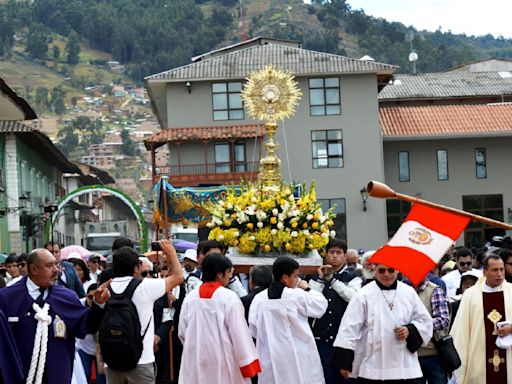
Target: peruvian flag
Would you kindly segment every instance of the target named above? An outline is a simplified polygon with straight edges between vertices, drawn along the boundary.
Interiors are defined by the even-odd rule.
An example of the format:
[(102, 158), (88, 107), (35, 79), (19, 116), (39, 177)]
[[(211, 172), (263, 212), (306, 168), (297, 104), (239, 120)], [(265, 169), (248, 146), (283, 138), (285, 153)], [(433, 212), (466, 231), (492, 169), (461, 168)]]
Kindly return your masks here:
[(459, 236), (468, 224), (471, 218), (462, 215), (416, 203), (412, 207), (411, 211), (391, 240), (371, 257), (370, 262), (395, 268), (401, 272), (415, 285), (419, 284), (429, 273)]

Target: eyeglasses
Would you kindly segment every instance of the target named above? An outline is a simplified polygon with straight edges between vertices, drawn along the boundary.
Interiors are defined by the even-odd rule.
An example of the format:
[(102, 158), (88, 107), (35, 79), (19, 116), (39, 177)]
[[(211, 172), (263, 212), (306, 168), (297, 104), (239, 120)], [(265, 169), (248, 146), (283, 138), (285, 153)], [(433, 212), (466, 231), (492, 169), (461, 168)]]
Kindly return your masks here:
[(387, 271), (389, 274), (393, 274), (395, 271), (395, 269), (393, 268), (379, 268), (377, 269), (378, 273), (383, 274)]
[(474, 263), (472, 262), (459, 262), (458, 264), (462, 267), (466, 266), (470, 266)]
[(141, 276), (144, 278), (148, 277), (149, 273), (149, 271), (143, 271), (142, 273), (141, 271)]
[(95, 297), (92, 295), (87, 295), (87, 297), (90, 301), (91, 300)]

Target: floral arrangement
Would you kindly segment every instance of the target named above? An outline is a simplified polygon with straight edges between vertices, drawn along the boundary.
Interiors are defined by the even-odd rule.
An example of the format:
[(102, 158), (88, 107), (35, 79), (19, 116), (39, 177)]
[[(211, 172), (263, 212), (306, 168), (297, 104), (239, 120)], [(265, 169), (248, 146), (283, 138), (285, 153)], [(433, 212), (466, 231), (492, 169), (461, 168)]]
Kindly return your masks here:
[(293, 188), (285, 184), (281, 185), (278, 192), (270, 194), (264, 192), (256, 186), (251, 184), (242, 186), (242, 192), (233, 189), (229, 189), (224, 199), (207, 207), (213, 218), (206, 224), (211, 230), (208, 239), (220, 241), (224, 246), (237, 247), (241, 254), (284, 253), (303, 254), (315, 249), (321, 250), (327, 245), (330, 236), (334, 237), (336, 233), (329, 228), (334, 225), (332, 208), (325, 213), (316, 199), (315, 184), (311, 185), (309, 192), (305, 193), (297, 199), (293, 196)]

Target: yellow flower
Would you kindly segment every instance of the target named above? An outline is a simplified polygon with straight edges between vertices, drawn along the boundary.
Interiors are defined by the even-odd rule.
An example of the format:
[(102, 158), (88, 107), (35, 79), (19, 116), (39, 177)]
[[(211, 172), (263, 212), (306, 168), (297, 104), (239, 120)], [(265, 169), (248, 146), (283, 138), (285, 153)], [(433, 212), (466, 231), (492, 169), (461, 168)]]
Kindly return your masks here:
[(305, 229), (309, 226), (307, 225), (309, 224), (305, 223), (301, 226)]
[(315, 213), (313, 217), (314, 220), (319, 220), (320, 216), (320, 214), (319, 213)]
[(265, 243), (264, 248), (265, 252), (270, 252), (271, 248), (270, 245), (266, 244)]
[(296, 228), (298, 225), (298, 223), (296, 222), (294, 222), (291, 224), (292, 228)]
[(224, 224), (226, 227), (230, 227), (232, 223), (232, 221), (228, 219), (226, 219), (224, 220)]
[(313, 222), (311, 226), (312, 228), (316, 230), (318, 227), (318, 222)]
[(248, 229), (252, 230), (253, 228), (253, 223), (247, 223), (247, 225), (246, 225)]
[(270, 223), (272, 224), (276, 224), (277, 222), (277, 218), (275, 217), (271, 217), (270, 219)]
[(288, 253), (289, 252), (292, 250), (292, 245), (290, 243), (286, 243), (285, 245), (285, 249)]

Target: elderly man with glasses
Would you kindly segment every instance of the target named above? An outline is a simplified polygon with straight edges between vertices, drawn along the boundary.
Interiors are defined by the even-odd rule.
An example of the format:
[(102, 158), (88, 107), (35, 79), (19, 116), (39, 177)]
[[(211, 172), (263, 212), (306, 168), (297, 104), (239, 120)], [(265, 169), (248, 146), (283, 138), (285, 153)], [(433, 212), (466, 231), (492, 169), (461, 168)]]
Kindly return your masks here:
[(356, 377), (358, 384), (377, 383), (393, 383), (414, 384), (419, 383), (422, 373), (417, 354), (417, 350), (431, 339), (433, 328), (433, 320), (413, 288), (397, 280), (399, 271), (384, 265), (375, 265), (375, 280), (365, 286), (354, 295), (349, 303), (341, 323), (334, 345), (335, 349), (330, 363), (339, 369), (343, 377)]

